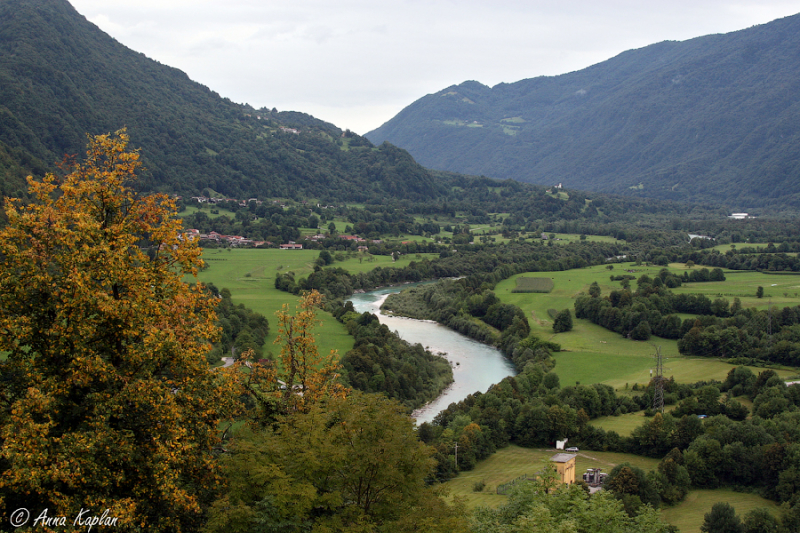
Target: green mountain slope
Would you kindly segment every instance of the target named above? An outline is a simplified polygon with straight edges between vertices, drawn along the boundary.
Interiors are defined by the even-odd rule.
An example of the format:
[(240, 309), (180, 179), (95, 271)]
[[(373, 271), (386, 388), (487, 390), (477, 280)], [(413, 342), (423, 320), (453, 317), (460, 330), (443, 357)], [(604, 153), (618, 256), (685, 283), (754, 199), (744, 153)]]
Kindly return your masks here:
[(684, 42), (664, 42), (629, 52), (583, 70), (554, 77), (540, 77), (489, 88), (472, 80), (423, 97), (366, 137), (373, 142), (387, 141), (407, 149), (423, 165), (432, 168), (546, 184), (562, 183), (575, 188), (693, 201), (720, 201), (741, 207), (779, 205), (800, 206), (800, 76), (800, 15), (729, 34), (703, 37)]
[(146, 169), (141, 188), (197, 195), (206, 187), (231, 197), (272, 196), (300, 196), (331, 200), (359, 201), (389, 196), (408, 199), (437, 197), (443, 186), (405, 152), (387, 144), (376, 148), (367, 141), (303, 113), (257, 110), (231, 102), (190, 79), (183, 72), (161, 64), (123, 46), (78, 14), (66, 0), (0, 0), (0, 194), (19, 196), (24, 189), (24, 175), (42, 173), (68, 154), (82, 154), (88, 134), (104, 133), (127, 127), (132, 146), (141, 148)]

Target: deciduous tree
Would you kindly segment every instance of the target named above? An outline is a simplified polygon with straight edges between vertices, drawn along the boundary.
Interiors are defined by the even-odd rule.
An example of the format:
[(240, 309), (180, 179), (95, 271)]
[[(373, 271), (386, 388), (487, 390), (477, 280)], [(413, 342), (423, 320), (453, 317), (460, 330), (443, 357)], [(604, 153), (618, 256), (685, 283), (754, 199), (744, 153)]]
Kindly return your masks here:
[(559, 312), (558, 312), (554, 320), (553, 327), (553, 331), (556, 333), (571, 331), (573, 327), (573, 322), (570, 310), (569, 309), (565, 309)]
[(419, 531), (448, 532), (465, 531), (464, 509), (447, 505), (436, 491), (424, 484), (433, 469), (432, 449), (419, 441), (413, 429), (413, 422), (398, 403), (381, 396), (354, 392), (346, 397), (328, 397), (309, 406), (305, 412), (296, 412), (281, 418), (272, 427), (243, 429), (232, 441), (225, 460), (231, 479), (230, 492), (213, 506), (207, 531), (321, 531), (388, 532)]
[[(263, 423), (270, 423), (275, 416), (299, 411), (304, 412), (320, 400), (330, 397), (344, 397), (348, 391), (338, 381), (340, 367), (336, 350), (325, 355), (319, 354), (313, 330), (317, 323), (316, 311), (322, 304), (322, 294), (313, 290), (301, 297), (299, 306), (294, 314), (290, 313), (288, 304), (284, 304), (276, 314), (278, 321), (278, 336), (274, 342), (281, 345), (281, 363), (265, 366), (250, 363), (250, 354), (244, 354), (232, 369), (231, 376), (240, 384), (240, 393), (250, 395), (259, 404), (261, 412), (253, 415)], [(250, 367), (245, 371), (241, 371), (244, 366)]]
[(728, 503), (720, 502), (714, 504), (710, 512), (705, 514), (704, 521), (700, 528), (703, 533), (743, 533), (744, 529), (739, 516), (735, 514), (735, 509)]
[(120, 523), (150, 531), (183, 531), (194, 528), (201, 518), (201, 508), (221, 480), (211, 454), (218, 441), (216, 429), (226, 397), (221, 374), (210, 372), (204, 355), (215, 333), (213, 303), (199, 286), (191, 287), (182, 281), (183, 275), (195, 273), (202, 263), (196, 243), (182, 236), (173, 201), (163, 195), (139, 196), (129, 186), (140, 163), (138, 153), (127, 149), (128, 136), (124, 132), (90, 138), (85, 162), (72, 165), (63, 177), (50, 173), (40, 181), (28, 177), (31, 204), (7, 199), (5, 210), (9, 223), (0, 233), (0, 349), (9, 353), (0, 367), (0, 514), (25, 506), (34, 514), (47, 507), (50, 515), (75, 516), (84, 507), (99, 515), (107, 508)]

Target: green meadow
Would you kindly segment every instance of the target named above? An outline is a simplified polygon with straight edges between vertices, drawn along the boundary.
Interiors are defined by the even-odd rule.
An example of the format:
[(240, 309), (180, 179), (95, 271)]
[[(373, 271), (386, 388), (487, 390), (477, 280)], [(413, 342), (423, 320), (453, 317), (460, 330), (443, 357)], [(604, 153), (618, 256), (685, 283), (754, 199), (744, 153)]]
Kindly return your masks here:
[[(445, 484), (451, 498), (457, 498), (463, 501), (469, 510), (480, 506), (495, 508), (507, 502), (507, 497), (496, 492), (498, 486), (507, 483), (524, 475), (531, 476), (542, 467), (542, 462), (558, 452), (553, 449), (532, 449), (509, 445), (485, 460), (479, 462), (473, 470), (463, 472)], [(705, 514), (709, 512), (714, 503), (727, 502), (735, 508), (741, 518), (750, 510), (761, 507), (769, 509), (776, 517), (781, 511), (776, 503), (754, 494), (736, 492), (729, 489), (692, 490), (684, 501), (675, 506), (662, 508), (661, 513), (665, 521), (678, 527), (681, 533), (699, 533)], [(576, 475), (579, 476), (589, 468), (600, 468), (609, 473), (617, 464), (626, 462), (648, 471), (656, 469), (660, 460), (628, 454), (581, 450), (576, 459)], [(472, 488), (479, 482), (486, 484), (482, 491), (476, 493)]]
[(736, 492), (729, 489), (716, 489), (714, 490), (694, 490), (689, 493), (684, 501), (673, 507), (668, 507), (661, 510), (662, 516), (666, 522), (678, 527), (681, 533), (700, 533), (705, 514), (710, 512), (713, 505), (720, 502), (728, 503), (734, 507), (737, 515), (742, 519), (747, 512), (757, 508), (768, 508), (776, 518), (780, 515), (780, 508), (775, 502), (762, 498), (756, 494)]
[[(313, 264), (320, 252), (313, 250), (244, 249), (219, 248), (203, 250), (203, 258), (209, 267), (198, 274), (199, 281), (216, 285), (220, 290), (226, 288), (230, 290), (234, 303), (242, 304), (267, 317), (270, 325), (270, 333), (265, 343), (265, 353), (270, 352), (277, 357), (280, 348), (272, 345), (277, 336), (277, 321), (275, 312), (281, 309), (282, 305), (287, 304), (293, 312), (298, 302), (297, 296), (275, 289), (274, 285), (275, 273), (291, 271), (298, 277), (308, 274), (313, 271)], [(316, 330), (318, 346), (321, 353), (327, 353), (334, 348), (342, 353), (352, 348), (352, 339), (341, 324), (328, 314), (321, 312), (317, 316), (322, 322)]]
[[(506, 496), (495, 493), (498, 485), (509, 482), (524, 475), (531, 476), (542, 468), (542, 460), (550, 458), (559, 451), (552, 449), (535, 449), (509, 445), (508, 447), (498, 450), (494, 455), (478, 463), (473, 470), (460, 473), (457, 477), (444, 484), (449, 490), (451, 496), (463, 499), (469, 508), (480, 506), (496, 507), (506, 502)], [(576, 460), (576, 471), (579, 476), (589, 468), (601, 468), (607, 473), (615, 466), (623, 462), (628, 462), (647, 471), (657, 467), (658, 460), (634, 455), (608, 452), (581, 451)], [(474, 492), (473, 487), (476, 482), (484, 482), (486, 485), (482, 492)]]
[[(275, 274), (279, 272), (294, 272), (296, 279), (313, 272), (314, 262), (319, 256), (319, 250), (242, 249), (218, 248), (204, 250), (203, 257), (208, 267), (198, 275), (199, 281), (216, 285), (219, 289), (228, 288), (235, 303), (244, 305), (266, 316), (270, 324), (270, 333), (264, 346), (265, 350), (277, 355), (280, 349), (272, 344), (277, 336), (275, 312), (281, 309), (282, 305), (287, 304), (293, 313), (298, 301), (297, 296), (279, 290), (274, 287)], [(317, 315), (321, 322), (316, 330), (318, 346), (321, 353), (326, 353), (335, 348), (341, 355), (353, 347), (353, 340), (342, 325), (327, 313), (321, 312)], [(390, 256), (366, 256), (362, 254), (343, 254), (344, 261), (337, 261), (332, 265), (354, 272), (365, 272), (380, 266), (384, 267), (393, 266), (403, 267), (411, 263), (437, 254), (415, 254), (401, 255), (395, 263)]]
[[(758, 250), (756, 253), (769, 253), (765, 250), (769, 244), (768, 242), (762, 242), (758, 243), (735, 243), (715, 245), (712, 249), (717, 250), (723, 254), (729, 251), (736, 250), (736, 249), (741, 250), (747, 248), (752, 248)], [(797, 256), (797, 253), (786, 253), (790, 256)], [(774, 245), (779, 245), (779, 242), (775, 242)]]
[[(580, 234), (559, 233), (554, 233), (555, 239), (553, 240), (554, 244), (569, 244), (575, 242), (581, 242)], [(600, 242), (611, 243), (622, 242), (613, 237), (608, 236), (586, 235), (583, 242)], [(541, 234), (533, 235), (534, 239), (541, 239)], [(548, 241), (552, 239), (549, 238), (551, 234), (549, 231), (544, 233), (548, 235)]]
[[(735, 297), (740, 298), (744, 307), (757, 307), (765, 310), (770, 304), (779, 309), (788, 306), (795, 306), (800, 305), (800, 274), (770, 274), (752, 271), (735, 271), (723, 270), (727, 280), (720, 282), (687, 283), (673, 290), (677, 293), (688, 293), (703, 294), (712, 300), (718, 297), (724, 297), (730, 301)], [(670, 264), (670, 270), (681, 272), (687, 269), (681, 264)], [(758, 286), (764, 287), (764, 296), (760, 299), (755, 296)]]
[[(597, 427), (604, 429), (606, 431), (614, 431), (624, 437), (630, 436), (635, 428), (641, 426), (647, 419), (644, 410), (617, 416), (608, 416), (596, 418), (591, 420), (591, 425)], [(675, 408), (675, 405), (666, 406), (665, 411), (669, 412)], [(751, 401), (748, 407), (751, 407), (752, 403)]]
[[(574, 314), (574, 301), (580, 294), (587, 293), (591, 283), (597, 281), (604, 295), (621, 287), (620, 281), (610, 281), (612, 275), (629, 274), (638, 277), (644, 274), (654, 277), (661, 270), (660, 266), (638, 266), (632, 263), (614, 264), (612, 271), (603, 265), (559, 272), (536, 272), (519, 274), (497, 284), (495, 291), (501, 301), (519, 306), (529, 319), (533, 333), (540, 337), (560, 344), (563, 351), (555, 354), (557, 373), (563, 386), (578, 383), (605, 383), (619, 389), (649, 382), (657, 345), (662, 351), (665, 375), (674, 377), (678, 382), (692, 382), (711, 379), (723, 380), (732, 367), (722, 360), (717, 359), (681, 356), (677, 348), (677, 341), (653, 337), (647, 342), (630, 340), (583, 319), (574, 319), (573, 331), (555, 334), (552, 330), (553, 321), (547, 309), (570, 309)], [(764, 286), (766, 294), (775, 294), (772, 302), (774, 306), (799, 305), (800, 299), (793, 296), (795, 288), (800, 294), (800, 277), (767, 275), (757, 272), (741, 272), (725, 271), (726, 282), (684, 283), (676, 292), (701, 293), (711, 298), (723, 296), (732, 301), (733, 295), (739, 296), (744, 306), (767, 307), (768, 298), (755, 298), (755, 291), (758, 286)], [(550, 293), (514, 293), (517, 277), (550, 277), (555, 284)], [(681, 273), (687, 268), (682, 264), (673, 264), (668, 267), (672, 272)], [(787, 369), (777, 371), (784, 377), (794, 375), (796, 371)], [(783, 293), (791, 291), (790, 296), (784, 298)]]
[(210, 220), (225, 215), (232, 219), (235, 217), (235, 213), (226, 209), (213, 205), (204, 204), (196, 206), (194, 205), (185, 206), (178, 214), (178, 218), (201, 212), (205, 213)]

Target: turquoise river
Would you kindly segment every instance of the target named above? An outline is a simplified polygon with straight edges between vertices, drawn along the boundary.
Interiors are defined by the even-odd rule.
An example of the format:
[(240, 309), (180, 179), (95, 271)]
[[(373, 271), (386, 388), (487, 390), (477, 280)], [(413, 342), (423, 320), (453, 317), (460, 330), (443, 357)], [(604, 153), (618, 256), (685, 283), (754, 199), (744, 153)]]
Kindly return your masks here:
[(357, 312), (370, 312), (377, 315), (381, 323), (386, 325), (403, 339), (413, 344), (419, 343), (435, 354), (441, 355), (449, 361), (453, 369), (454, 381), (437, 399), (413, 413), (417, 423), (430, 422), (441, 410), (475, 392), (486, 392), (490, 386), (515, 373), (513, 365), (496, 349), (468, 338), (434, 322), (418, 320), (381, 314), (380, 307), (389, 294), (400, 292), (405, 286), (385, 288), (353, 295), (351, 299)]

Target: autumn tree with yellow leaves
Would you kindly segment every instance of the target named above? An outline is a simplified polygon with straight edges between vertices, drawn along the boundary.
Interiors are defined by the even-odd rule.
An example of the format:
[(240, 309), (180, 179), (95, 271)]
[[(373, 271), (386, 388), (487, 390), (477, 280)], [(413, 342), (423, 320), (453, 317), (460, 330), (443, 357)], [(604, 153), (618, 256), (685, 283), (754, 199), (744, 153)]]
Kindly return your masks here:
[(251, 413), (226, 442), (222, 461), (229, 482), (222, 496), (211, 506), (205, 533), (244, 533), (252, 531), (390, 533), (426, 531), (432, 533), (466, 533), (465, 511), (462, 505), (447, 505), (443, 491), (426, 486), (434, 467), (433, 450), (419, 440), (412, 420), (402, 405), (379, 394), (366, 394), (344, 388), (338, 381), (339, 368), (336, 351), (320, 355), (315, 340), (316, 312), (323, 300), (319, 292), (311, 291), (303, 295), (294, 314), (286, 304), (277, 314), (279, 335), (275, 343), (281, 345), (281, 361), (265, 366), (250, 363), (247, 357), (240, 358), (231, 375), (242, 386), (240, 392), (251, 396), (261, 408)]
[(222, 411), (228, 406), (224, 373), (210, 372), (204, 355), (216, 334), (214, 303), (199, 286), (191, 287), (181, 280), (187, 274), (195, 274), (202, 263), (197, 243), (183, 237), (173, 201), (163, 195), (139, 196), (130, 187), (140, 163), (138, 152), (128, 150), (126, 133), (90, 137), (85, 162), (72, 165), (65, 175), (48, 174), (40, 181), (28, 177), (31, 204), (9, 198), (4, 205), (9, 224), (0, 233), (0, 349), (8, 354), (0, 364), (0, 520), (5, 525), (14, 510), (25, 507), (35, 517), (45, 508), (50, 516), (74, 517), (84, 508), (99, 516), (105, 509), (130, 531), (194, 531), (202, 521), (202, 511), (222, 480), (212, 455), (219, 438), (217, 428)]
[(333, 350), (327, 355), (320, 354), (313, 331), (318, 322), (316, 312), (322, 305), (322, 296), (316, 289), (302, 295), (296, 310), (292, 314), (287, 303), (276, 313), (278, 324), (278, 335), (274, 342), (281, 346), (280, 361), (274, 361), (265, 366), (251, 362), (252, 353), (245, 352), (229, 372), (232, 380), (239, 383), (239, 395), (251, 397), (259, 407), (258, 411), (248, 413), (249, 420), (262, 424), (270, 424), (278, 416), (308, 411), (313, 405), (327, 398), (344, 398), (348, 391), (338, 380), (340, 369), (337, 352)]

